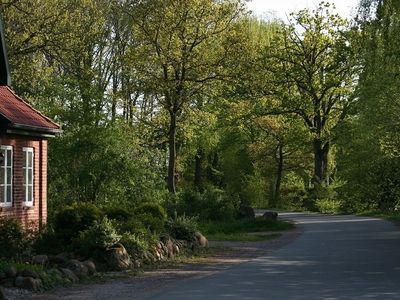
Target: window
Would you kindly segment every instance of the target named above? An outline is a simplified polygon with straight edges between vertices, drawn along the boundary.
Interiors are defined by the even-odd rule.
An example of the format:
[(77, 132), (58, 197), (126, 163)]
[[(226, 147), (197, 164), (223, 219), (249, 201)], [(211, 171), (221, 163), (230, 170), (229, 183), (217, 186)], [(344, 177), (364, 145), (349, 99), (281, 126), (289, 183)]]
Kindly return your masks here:
[(3, 156), (3, 160), (1, 164), (0, 173), (0, 206), (5, 207), (12, 206), (12, 193), (13, 171), (13, 150), (12, 146), (1, 146), (0, 150)]
[(34, 152), (33, 148), (23, 148), (23, 181), (24, 197), (24, 201), (25, 205), (30, 206), (34, 205), (33, 204), (33, 193), (34, 171)]

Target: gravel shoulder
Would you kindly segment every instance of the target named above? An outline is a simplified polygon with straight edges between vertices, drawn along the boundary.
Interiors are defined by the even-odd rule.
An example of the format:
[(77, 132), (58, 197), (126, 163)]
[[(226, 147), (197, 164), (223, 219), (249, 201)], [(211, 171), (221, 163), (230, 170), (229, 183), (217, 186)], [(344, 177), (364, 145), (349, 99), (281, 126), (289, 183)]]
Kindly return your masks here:
[(147, 299), (153, 296), (162, 294), (163, 290), (171, 288), (180, 284), (185, 281), (209, 276), (227, 269), (233, 265), (246, 262), (271, 252), (288, 244), (297, 238), (301, 233), (301, 228), (297, 227), (291, 231), (280, 232), (281, 236), (275, 239), (255, 242), (230, 242), (210, 241), (210, 247), (216, 249), (210, 257), (195, 260), (194, 262), (174, 264), (170, 266), (133, 275), (122, 278), (106, 280), (106, 282), (100, 283), (77, 284), (67, 287), (56, 289), (50, 292), (42, 293), (30, 293), (22, 291), (12, 290), (5, 290), (9, 300), (18, 299), (38, 299), (45, 300), (68, 299), (81, 300), (94, 299), (98, 300), (103, 299)]

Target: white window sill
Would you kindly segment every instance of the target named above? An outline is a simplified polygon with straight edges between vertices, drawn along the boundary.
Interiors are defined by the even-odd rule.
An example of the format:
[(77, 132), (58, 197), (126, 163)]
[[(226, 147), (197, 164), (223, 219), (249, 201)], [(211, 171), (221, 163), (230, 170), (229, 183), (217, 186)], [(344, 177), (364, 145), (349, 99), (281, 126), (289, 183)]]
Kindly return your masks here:
[(23, 209), (30, 209), (34, 208), (34, 207), (33, 203), (23, 203)]

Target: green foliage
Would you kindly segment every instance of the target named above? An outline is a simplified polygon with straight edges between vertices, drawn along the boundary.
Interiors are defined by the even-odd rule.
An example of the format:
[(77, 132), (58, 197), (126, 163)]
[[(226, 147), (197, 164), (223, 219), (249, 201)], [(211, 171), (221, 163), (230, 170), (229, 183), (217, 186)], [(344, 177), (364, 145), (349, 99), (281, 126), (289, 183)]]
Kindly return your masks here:
[(27, 251), (28, 242), (28, 238), (21, 226), (20, 223), (13, 219), (1, 218), (0, 221), (0, 258), (14, 258), (21, 257), (24, 251)]
[(160, 232), (163, 230), (165, 223), (167, 219), (167, 214), (164, 208), (160, 205), (156, 203), (146, 203), (139, 206), (134, 210), (134, 214), (136, 218), (142, 222), (146, 227), (153, 232)]
[(95, 221), (94, 224), (83, 231), (81, 231), (78, 238), (74, 240), (75, 250), (79, 253), (86, 256), (95, 256), (104, 252), (107, 248), (111, 247), (120, 241), (121, 237), (117, 232), (112, 222), (106, 218), (104, 218), (100, 221)]
[(315, 202), (315, 206), (318, 211), (322, 213), (329, 214), (337, 214), (342, 212), (343, 211), (342, 208), (343, 204), (342, 201), (329, 199), (317, 199)]
[(51, 226), (47, 225), (46, 228), (41, 229), (41, 231), (36, 234), (33, 240), (32, 248), (34, 253), (39, 254), (44, 254), (42, 253), (51, 254), (58, 254), (64, 252), (71, 247), (65, 243), (65, 241), (58, 236)]
[(215, 222), (201, 223), (200, 226), (201, 231), (206, 235), (223, 234), (245, 233), (252, 232), (276, 231), (292, 229), (294, 225), (290, 223), (284, 221), (276, 220), (278, 221), (270, 220), (266, 220), (259, 218), (254, 219), (243, 219), (226, 222)]
[(63, 208), (56, 213), (54, 220), (54, 230), (58, 238), (68, 244), (75, 238), (79, 235), (80, 232), (85, 230), (91, 226), (97, 221), (101, 220), (102, 216), (101, 212), (95, 205), (88, 203), (79, 203), (81, 204), (76, 204)]
[(230, 195), (222, 190), (213, 188), (209, 188), (202, 193), (194, 191), (188, 189), (183, 191), (179, 196), (178, 209), (178, 214), (182, 215), (195, 216), (199, 217), (200, 220), (230, 220), (237, 216), (240, 201), (237, 195)]
[(103, 210), (108, 219), (114, 220), (120, 222), (125, 222), (129, 220), (129, 219), (133, 217), (133, 212), (123, 207), (117, 206), (110, 206), (112, 207), (107, 207)]
[(170, 235), (174, 238), (180, 240), (192, 241), (194, 240), (196, 231), (198, 231), (199, 226), (197, 220), (197, 218), (185, 216), (180, 216), (175, 219), (169, 219), (166, 224), (166, 229), (169, 235)]
[(139, 256), (145, 252), (151, 250), (152, 243), (154, 243), (155, 237), (154, 237), (150, 235), (145, 236), (138, 234), (124, 233), (120, 241), (130, 255), (136, 257), (134, 256)]

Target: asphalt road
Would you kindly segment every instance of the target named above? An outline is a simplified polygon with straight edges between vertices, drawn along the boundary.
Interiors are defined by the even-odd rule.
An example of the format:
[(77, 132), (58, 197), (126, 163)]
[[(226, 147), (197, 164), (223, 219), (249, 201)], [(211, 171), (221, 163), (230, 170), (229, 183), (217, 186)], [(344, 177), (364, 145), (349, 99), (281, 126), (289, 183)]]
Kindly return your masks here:
[(260, 257), (249, 262), (234, 266), (226, 270), (204, 278), (183, 281), (179, 286), (175, 286), (163, 291), (151, 299), (175, 300), (184, 299), (282, 299), (286, 300), (295, 299), (383, 299), (400, 299), (400, 228), (389, 222), (378, 219), (349, 216), (325, 216), (312, 214), (288, 213), (281, 216), (294, 220), (303, 230), (303, 234), (292, 243), (264, 257)]

